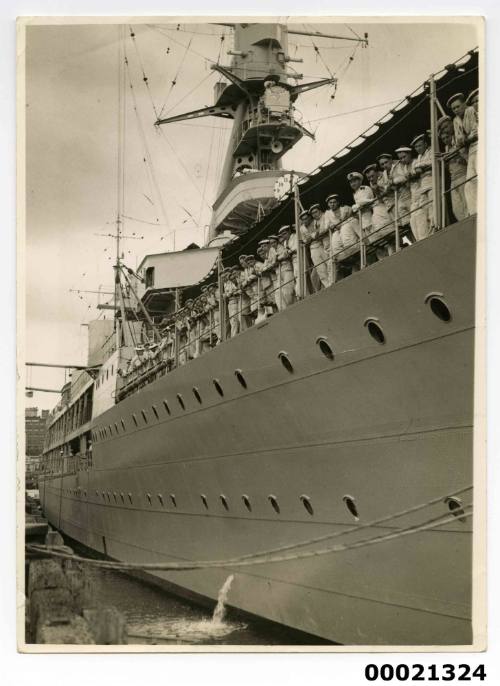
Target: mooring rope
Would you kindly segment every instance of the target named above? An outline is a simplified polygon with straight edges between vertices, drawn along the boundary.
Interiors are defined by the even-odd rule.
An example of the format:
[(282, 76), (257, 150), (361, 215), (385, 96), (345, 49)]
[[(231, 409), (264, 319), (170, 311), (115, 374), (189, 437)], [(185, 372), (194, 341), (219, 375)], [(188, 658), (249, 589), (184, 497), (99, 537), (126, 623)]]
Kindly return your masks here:
[[(291, 561), (346, 551), (377, 544), (425, 531), (431, 530), (448, 523), (456, 521), (457, 517), (462, 521), (472, 516), (472, 506), (466, 505), (454, 514), (436, 517), (419, 524), (415, 524), (404, 528), (345, 544), (339, 544), (315, 550), (276, 556), (276, 552), (281, 551), (283, 548), (230, 559), (183, 562), (134, 563), (93, 559), (71, 554), (49, 547), (29, 543), (26, 548), (29, 552), (40, 553), (54, 557), (84, 563), (102, 568), (123, 571), (131, 570), (172, 571), (185, 571), (212, 568), (243, 567)], [(318, 539), (312, 539), (295, 545), (294, 548), (315, 543)], [(367, 528), (367, 524), (350, 530), (358, 531)], [(337, 536), (339, 531), (329, 537)]]

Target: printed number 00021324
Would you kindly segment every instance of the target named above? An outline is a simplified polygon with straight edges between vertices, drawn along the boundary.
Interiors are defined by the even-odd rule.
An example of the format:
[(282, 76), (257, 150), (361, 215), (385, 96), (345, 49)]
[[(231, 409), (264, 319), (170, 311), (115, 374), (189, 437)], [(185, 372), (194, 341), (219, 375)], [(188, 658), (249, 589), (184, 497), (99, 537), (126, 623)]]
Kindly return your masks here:
[(384, 664), (380, 665), (374, 664), (368, 664), (365, 668), (365, 677), (367, 681), (420, 681), (424, 682), (437, 681), (470, 681), (475, 680), (484, 681), (486, 677), (485, 667), (481, 664), (474, 668), (467, 664), (452, 665), (447, 663), (440, 665), (432, 664), (428, 665), (418, 664), (406, 665), (408, 664)]

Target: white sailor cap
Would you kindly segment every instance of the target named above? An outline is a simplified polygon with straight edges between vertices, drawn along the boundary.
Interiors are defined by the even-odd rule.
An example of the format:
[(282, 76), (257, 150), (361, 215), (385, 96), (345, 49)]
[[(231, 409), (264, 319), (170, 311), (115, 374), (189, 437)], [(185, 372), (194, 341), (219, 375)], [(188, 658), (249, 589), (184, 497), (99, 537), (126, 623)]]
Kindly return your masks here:
[(413, 146), (420, 140), (426, 140), (426, 134), (423, 133), (418, 135), (412, 140), (411, 145), (412, 146)]
[(269, 241), (268, 239), (263, 239), (258, 242), (259, 247), (260, 246), (262, 245), (266, 245), (270, 242)]
[(256, 261), (256, 259), (254, 255), (248, 255), (247, 257), (247, 261), (254, 262)]
[(378, 161), (382, 159), (392, 159), (392, 155), (388, 153), (380, 153), (376, 158), (377, 162)]
[(290, 227), (289, 225), (285, 225), (281, 227), (280, 228), (278, 231), (278, 237), (282, 234), (290, 231)]
[(327, 204), (331, 199), (339, 199), (339, 194), (335, 193), (333, 193), (328, 196), (327, 196), (326, 200)]
[(317, 209), (321, 210), (320, 204), (318, 203), (313, 203), (309, 208), (309, 214), (313, 211), (311, 210)]
[(277, 242), (278, 240), (278, 236), (276, 235), (269, 235), (268, 238), (269, 242)]
[(359, 172), (355, 172), (350, 172), (347, 176), (347, 180), (350, 181), (356, 178), (360, 179), (362, 182), (363, 178), (363, 175)]
[(412, 152), (412, 148), (407, 146), (399, 146), (395, 151), (396, 153), (405, 152)]
[(465, 97), (463, 93), (457, 93), (453, 95), (447, 100), (446, 105), (449, 109), (450, 108), (452, 103), (456, 100), (460, 100), (465, 101)]
[(372, 170), (378, 171), (378, 168), (376, 164), (374, 163), (370, 163), (363, 171), (363, 175), (364, 175), (368, 174), (366, 173)]
[(247, 257), (248, 256), (243, 254), (239, 256), (239, 261), (241, 262), (246, 260)]
[(466, 100), (466, 102), (469, 106), (475, 96), (479, 94), (479, 88), (472, 90), (471, 92), (468, 96)]
[(304, 210), (299, 214), (299, 218), (302, 219), (309, 217), (310, 217), (310, 214), (308, 210)]
[(452, 121), (450, 116), (446, 115), (444, 115), (438, 119), (437, 124), (438, 130), (442, 127), (444, 123)]

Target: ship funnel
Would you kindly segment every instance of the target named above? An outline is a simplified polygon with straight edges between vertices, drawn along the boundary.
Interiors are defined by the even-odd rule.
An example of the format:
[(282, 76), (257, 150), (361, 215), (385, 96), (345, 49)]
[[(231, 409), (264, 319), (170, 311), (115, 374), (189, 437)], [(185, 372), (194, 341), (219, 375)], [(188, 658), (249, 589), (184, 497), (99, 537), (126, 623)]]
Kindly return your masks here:
[(274, 139), (273, 140), (271, 144), (271, 149), (274, 154), (278, 154), (282, 152), (284, 147), (282, 142), (278, 140)]

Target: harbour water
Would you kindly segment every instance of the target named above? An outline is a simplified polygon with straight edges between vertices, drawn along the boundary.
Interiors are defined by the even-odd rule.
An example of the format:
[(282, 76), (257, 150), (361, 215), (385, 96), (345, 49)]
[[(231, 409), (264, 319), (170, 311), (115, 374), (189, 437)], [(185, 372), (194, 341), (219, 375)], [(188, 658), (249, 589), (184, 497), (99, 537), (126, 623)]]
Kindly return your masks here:
[(265, 621), (236, 615), (233, 611), (227, 612), (225, 601), (230, 602), (230, 589), (233, 576), (228, 576), (220, 591), (217, 605), (213, 611), (190, 603), (147, 583), (115, 571), (92, 568), (89, 572), (94, 602), (99, 606), (114, 606), (126, 616), (129, 644), (169, 645), (322, 645), (326, 642)]

